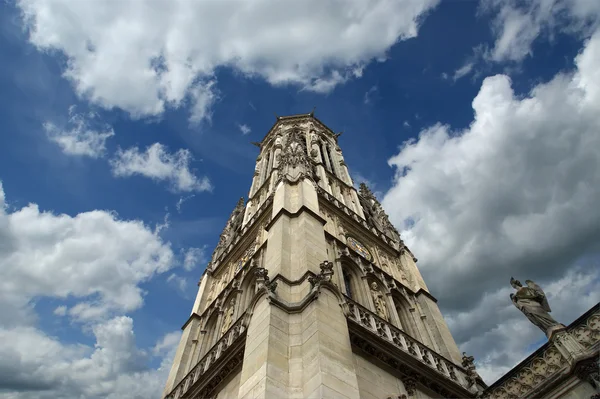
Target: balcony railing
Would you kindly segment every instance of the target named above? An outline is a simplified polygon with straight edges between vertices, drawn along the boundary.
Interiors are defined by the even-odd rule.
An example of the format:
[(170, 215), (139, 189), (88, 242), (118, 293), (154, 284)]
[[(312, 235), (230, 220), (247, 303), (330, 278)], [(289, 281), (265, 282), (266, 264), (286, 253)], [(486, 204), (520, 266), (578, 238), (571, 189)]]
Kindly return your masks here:
[(177, 385), (165, 399), (176, 399), (183, 398), (194, 385), (228, 349), (236, 342), (238, 338), (242, 336), (246, 329), (243, 323), (244, 313), (223, 336), (189, 372)]
[(417, 360), (443, 376), (466, 388), (468, 387), (465, 372), (450, 361), (438, 354), (399, 329), (356, 302), (346, 297), (349, 308), (349, 318), (356, 323), (369, 330), (384, 340), (410, 355)]

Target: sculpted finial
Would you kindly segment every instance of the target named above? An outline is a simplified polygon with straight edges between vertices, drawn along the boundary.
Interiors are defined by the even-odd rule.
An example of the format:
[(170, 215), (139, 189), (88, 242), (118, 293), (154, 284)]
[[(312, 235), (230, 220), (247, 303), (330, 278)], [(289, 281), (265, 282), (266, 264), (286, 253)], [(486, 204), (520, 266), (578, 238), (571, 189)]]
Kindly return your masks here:
[(511, 301), (531, 322), (543, 331), (548, 337), (548, 332), (550, 328), (561, 324), (554, 319), (549, 314), (551, 311), (545, 294), (541, 287), (531, 280), (526, 280), (527, 287), (523, 287), (520, 281), (511, 277), (510, 283), (512, 287), (516, 289), (516, 292), (510, 294)]

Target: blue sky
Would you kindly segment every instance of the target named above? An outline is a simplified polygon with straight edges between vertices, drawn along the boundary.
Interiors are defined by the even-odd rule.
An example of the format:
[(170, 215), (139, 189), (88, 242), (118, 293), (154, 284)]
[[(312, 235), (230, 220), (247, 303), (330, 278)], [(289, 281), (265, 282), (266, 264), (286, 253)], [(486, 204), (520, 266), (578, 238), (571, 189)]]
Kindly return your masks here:
[[(591, 204), (600, 199), (598, 177), (588, 172), (600, 165), (597, 128), (599, 37), (596, 31), (600, 8), (581, 0), (569, 5), (556, 2), (549, 13), (540, 11), (540, 2), (454, 1), (374, 2), (375, 18), (355, 3), (331, 2), (297, 15), (260, 2), (246, 15), (223, 2), (222, 8), (244, 23), (221, 29), (211, 2), (173, 6), (154, 22), (152, 11), (166, 2), (125, 2), (126, 11), (109, 2), (82, 3), (67, 1), (28, 0), (2, 3), (0, 15), (0, 179), (5, 208), (0, 215), (0, 237), (15, 245), (0, 246), (0, 264), (10, 279), (0, 287), (0, 303), (10, 311), (0, 325), (4, 337), (21, 337), (11, 355), (23, 359), (0, 383), (0, 389), (20, 397), (126, 396), (118, 380), (130, 377), (153, 382), (140, 385), (140, 395), (158, 395), (180, 327), (189, 315), (199, 278), (229, 214), (240, 196), (247, 196), (258, 150), (250, 142), (260, 141), (278, 116), (315, 111), (316, 116), (341, 136), (340, 145), (355, 182), (366, 181), (377, 194), (417, 257), (429, 287), (438, 299), (461, 348), (474, 354), (489, 383), (524, 358), (541, 336), (507, 301), (510, 273), (523, 273), (545, 284), (557, 303), (555, 315), (568, 323), (596, 302), (600, 212)], [(102, 365), (114, 364), (122, 376), (106, 371), (92, 379), (108, 382), (111, 389), (90, 386), (90, 376), (71, 372), (67, 385), (59, 374), (45, 373), (43, 389), (32, 391), (26, 376), (29, 369), (45, 370), (60, 350), (23, 355), (27, 337), (41, 339), (50, 347), (71, 350), (60, 359), (68, 370), (83, 359), (102, 359)], [(119, 236), (127, 227), (144, 237), (121, 245)], [(59, 145), (61, 138), (73, 143), (87, 139), (86, 153)], [(61, 269), (96, 277), (58, 281)], [(509, 327), (519, 322), (524, 342), (511, 343)], [(350, 21), (345, 12), (355, 11), (356, 38), (348, 40)], [(144, 163), (143, 156), (152, 145), (163, 156)], [(91, 253), (87, 244), (105, 249), (111, 255)], [(40, 213), (22, 214), (31, 204), (37, 204)], [(287, 31), (286, 19), (293, 19), (299, 30)], [(25, 294), (14, 288), (35, 280)], [(265, 6), (265, 21), (251, 17)], [(492, 307), (497, 316), (479, 324)], [(579, 294), (565, 297), (565, 284)], [(246, 28), (257, 40), (243, 41)], [(109, 298), (120, 293), (126, 298), (117, 303)], [(93, 307), (91, 314), (80, 311), (82, 304)], [(188, 13), (198, 20), (185, 26)], [(129, 24), (115, 24), (119, 16)], [(126, 363), (118, 353), (130, 354)], [(162, 67), (146, 69), (152, 62)]]

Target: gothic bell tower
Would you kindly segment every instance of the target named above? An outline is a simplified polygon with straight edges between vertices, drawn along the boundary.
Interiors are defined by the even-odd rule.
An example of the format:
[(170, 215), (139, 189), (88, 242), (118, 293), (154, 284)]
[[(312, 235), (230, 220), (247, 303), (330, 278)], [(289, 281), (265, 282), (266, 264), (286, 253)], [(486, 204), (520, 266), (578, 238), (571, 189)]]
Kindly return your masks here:
[(183, 333), (164, 392), (165, 398), (373, 398), (456, 398), (475, 397), (484, 385), (474, 369), (471, 357), (462, 357), (433, 297), (429, 292), (416, 265), (416, 259), (403, 242), (376, 198), (364, 184), (356, 191), (338, 143), (338, 136), (310, 113), (279, 118), (261, 142), (248, 201), (240, 198), (221, 235), (220, 240), (202, 277), (191, 315), (183, 326)]

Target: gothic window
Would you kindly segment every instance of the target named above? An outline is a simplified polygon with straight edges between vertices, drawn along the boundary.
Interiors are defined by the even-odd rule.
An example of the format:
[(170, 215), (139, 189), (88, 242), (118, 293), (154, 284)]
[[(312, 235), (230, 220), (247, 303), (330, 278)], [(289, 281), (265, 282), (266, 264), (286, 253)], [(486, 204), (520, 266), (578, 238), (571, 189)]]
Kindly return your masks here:
[(216, 341), (218, 335), (216, 330), (217, 326), (217, 313), (215, 312), (210, 318), (205, 325), (202, 343), (202, 347), (201, 354), (203, 356), (210, 350)]
[(354, 299), (354, 295), (352, 289), (352, 278), (349, 272), (344, 268), (343, 271), (343, 275), (344, 285), (346, 293), (347, 296), (353, 299)]
[(393, 298), (394, 307), (398, 316), (399, 323), (398, 327), (413, 338), (419, 339), (419, 335), (417, 329), (411, 310), (411, 306), (405, 298), (402, 298), (397, 295), (394, 295)]
[(333, 158), (331, 152), (331, 148), (327, 143), (326, 147), (326, 151), (330, 166), (330, 169), (332, 173), (336, 176), (337, 176), (336, 171), (335, 164), (334, 166)]
[(326, 144), (322, 142), (321, 144), (322, 150), (322, 161), (326, 169), (331, 172), (331, 167), (329, 161)]
[(263, 182), (267, 179), (270, 168), (271, 162), (271, 156), (270, 151), (267, 151), (267, 155), (264, 172), (265, 174), (263, 180)]

